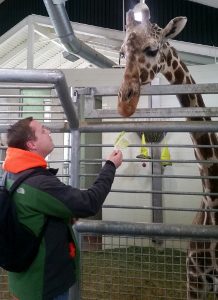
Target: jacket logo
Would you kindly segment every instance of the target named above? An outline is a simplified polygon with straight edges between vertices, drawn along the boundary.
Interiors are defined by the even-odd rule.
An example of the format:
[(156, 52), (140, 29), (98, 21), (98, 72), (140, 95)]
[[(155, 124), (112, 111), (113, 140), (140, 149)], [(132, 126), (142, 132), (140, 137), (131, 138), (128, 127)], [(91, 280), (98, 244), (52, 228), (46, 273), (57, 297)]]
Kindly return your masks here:
[(24, 188), (19, 187), (17, 190), (17, 193), (21, 194), (25, 194), (25, 192)]

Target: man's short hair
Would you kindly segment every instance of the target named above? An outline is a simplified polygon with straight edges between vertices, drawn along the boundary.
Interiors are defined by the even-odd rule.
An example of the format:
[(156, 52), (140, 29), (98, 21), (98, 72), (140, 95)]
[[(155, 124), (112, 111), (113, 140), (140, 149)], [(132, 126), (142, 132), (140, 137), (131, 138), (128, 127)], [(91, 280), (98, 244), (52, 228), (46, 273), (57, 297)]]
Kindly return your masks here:
[(30, 128), (30, 124), (33, 120), (33, 117), (30, 117), (20, 120), (14, 124), (8, 129), (7, 134), (7, 141), (8, 147), (12, 147), (21, 149), (26, 150), (28, 150), (27, 143), (29, 140), (34, 139), (35, 139), (35, 134), (31, 127)]

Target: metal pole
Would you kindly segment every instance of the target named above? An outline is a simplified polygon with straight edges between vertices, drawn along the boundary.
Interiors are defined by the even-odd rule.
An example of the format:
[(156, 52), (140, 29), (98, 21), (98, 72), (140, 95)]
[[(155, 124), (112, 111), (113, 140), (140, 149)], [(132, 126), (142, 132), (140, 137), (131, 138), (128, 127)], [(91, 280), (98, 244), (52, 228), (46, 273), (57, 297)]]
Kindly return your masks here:
[(121, 222), (111, 221), (96, 221), (87, 221), (79, 222), (75, 225), (75, 229), (80, 233), (108, 234), (118, 235), (133, 236), (156, 237), (179, 238), (184, 239), (188, 238), (205, 239), (218, 239), (217, 230), (216, 226), (210, 225), (205, 226), (203, 225), (186, 225), (164, 224), (140, 223)]
[(157, 123), (155, 122), (149, 122), (145, 121), (141, 122), (116, 123), (110, 124), (111, 123), (91, 124), (84, 124), (86, 125), (81, 124), (80, 129), (79, 127), (80, 132), (118, 132), (122, 131), (131, 132), (189, 132), (218, 132), (218, 121), (210, 121), (206, 122), (194, 121), (190, 122), (186, 121), (161, 121)]

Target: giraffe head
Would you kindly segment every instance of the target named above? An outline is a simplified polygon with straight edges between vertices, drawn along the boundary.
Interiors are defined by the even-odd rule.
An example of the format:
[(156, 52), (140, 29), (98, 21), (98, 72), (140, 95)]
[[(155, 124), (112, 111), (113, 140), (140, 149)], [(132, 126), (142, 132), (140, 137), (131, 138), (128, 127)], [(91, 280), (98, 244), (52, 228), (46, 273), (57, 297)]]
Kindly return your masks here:
[(122, 116), (127, 117), (131, 116), (135, 111), (139, 100), (141, 84), (142, 85), (150, 83), (154, 78), (158, 72), (162, 71), (165, 62), (164, 48), (167, 44), (167, 40), (174, 37), (181, 32), (185, 25), (187, 20), (186, 17), (177, 17), (171, 20), (163, 29), (149, 21), (150, 15), (149, 9), (147, 6), (142, 12), (142, 22), (139, 22), (134, 19), (134, 10), (128, 10), (126, 17), (126, 34), (125, 39), (120, 51), (121, 55), (125, 57), (126, 63), (123, 81), (118, 94), (118, 111)]

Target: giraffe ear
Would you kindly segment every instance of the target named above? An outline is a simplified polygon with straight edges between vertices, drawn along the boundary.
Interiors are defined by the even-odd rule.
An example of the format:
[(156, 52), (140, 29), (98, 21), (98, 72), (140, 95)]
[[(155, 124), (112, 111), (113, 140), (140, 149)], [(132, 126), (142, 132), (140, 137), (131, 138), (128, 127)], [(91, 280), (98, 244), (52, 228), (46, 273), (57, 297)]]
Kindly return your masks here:
[(167, 39), (171, 39), (178, 35), (183, 29), (185, 27), (187, 20), (187, 18), (185, 17), (177, 17), (173, 19), (172, 19), (163, 30), (163, 32), (162, 32), (164, 43)]
[(127, 29), (129, 27), (131, 27), (135, 25), (134, 13), (133, 10), (129, 10), (126, 15), (126, 25)]

